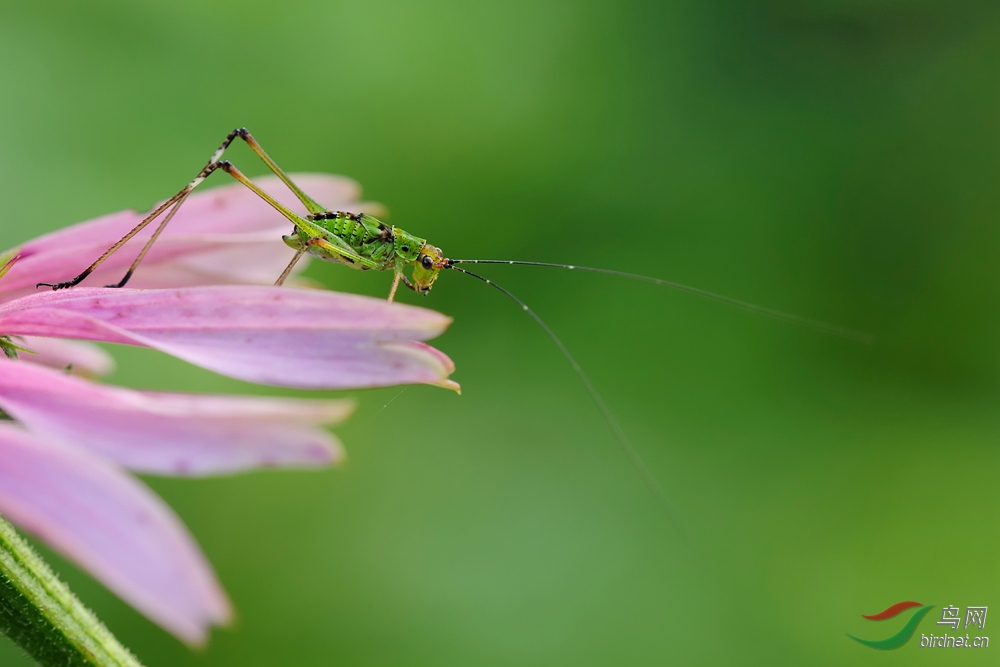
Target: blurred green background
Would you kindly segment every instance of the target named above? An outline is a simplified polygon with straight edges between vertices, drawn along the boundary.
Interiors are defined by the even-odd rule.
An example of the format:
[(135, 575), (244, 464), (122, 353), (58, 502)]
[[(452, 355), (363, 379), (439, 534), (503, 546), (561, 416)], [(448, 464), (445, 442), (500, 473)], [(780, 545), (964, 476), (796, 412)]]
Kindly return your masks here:
[[(903, 599), (944, 606), (995, 605), (999, 615), (1000, 417), (1000, 6), (988, 1), (876, 0), (630, 2), (626, 1), (469, 3), (452, 1), (24, 2), (0, 3), (0, 247), (114, 210), (148, 207), (186, 183), (230, 129), (245, 124), (286, 170), (346, 173), (391, 210), (390, 220), (458, 256), (569, 262), (653, 275), (872, 333), (877, 344), (863, 346), (658, 287), (607, 277), (524, 267), (483, 268), (537, 310), (577, 356), (688, 523), (686, 536), (671, 526), (634, 473), (578, 379), (543, 332), (501, 295), (464, 276), (443, 274), (429, 298), (401, 297), (454, 316), (455, 324), (434, 344), (454, 358), (463, 396), (430, 387), (357, 392), (361, 410), (339, 430), (351, 460), (335, 472), (271, 472), (201, 480), (147, 479), (194, 531), (238, 608), (239, 621), (192, 653), (55, 555), (53, 562), (78, 593), (148, 665), (381, 665), (944, 664), (952, 655), (915, 646), (880, 653), (850, 641), (845, 632), (879, 639), (895, 630), (860, 619)], [(141, 388), (280, 393), (228, 380), (146, 351), (115, 349), (121, 367), (110, 381)], [(335, 289), (384, 296), (391, 278), (313, 264), (308, 274)], [(242, 145), (231, 156), (250, 175), (265, 172)], [(27, 665), (12, 646), (0, 642), (0, 665)], [(1000, 649), (961, 652), (962, 663), (983, 664)]]

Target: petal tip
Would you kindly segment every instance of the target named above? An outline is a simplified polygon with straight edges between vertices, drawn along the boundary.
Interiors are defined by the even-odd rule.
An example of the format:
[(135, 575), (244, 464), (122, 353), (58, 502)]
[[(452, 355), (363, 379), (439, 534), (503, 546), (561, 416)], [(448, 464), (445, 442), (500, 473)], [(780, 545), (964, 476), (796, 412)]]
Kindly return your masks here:
[(341, 467), (347, 460), (346, 450), (339, 441), (335, 441), (329, 446), (325, 448), (324, 457), (324, 463), (332, 467)]
[(434, 384), (437, 386), (455, 391), (459, 395), (461, 395), (461, 388), (460, 384), (452, 380), (448, 379), (444, 379), (439, 382)]

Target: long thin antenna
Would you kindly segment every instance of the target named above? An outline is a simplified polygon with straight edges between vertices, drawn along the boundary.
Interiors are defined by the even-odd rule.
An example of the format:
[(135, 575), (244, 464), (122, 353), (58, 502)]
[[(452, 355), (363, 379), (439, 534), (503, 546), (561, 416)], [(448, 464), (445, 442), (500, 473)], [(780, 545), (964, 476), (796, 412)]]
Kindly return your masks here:
[(481, 259), (450, 259), (449, 263), (492, 264), (521, 265), (568, 269), (617, 276), (669, 287), (711, 299), (749, 311), (810, 328), (865, 344), (871, 344), (875, 341), (872, 335), (760, 306), (697, 288), (674, 282), (656, 278), (614, 270), (553, 263), (528, 261)]
[(447, 267), (475, 278), (495, 288), (519, 305), (523, 311), (530, 315), (555, 343), (583, 384), (610, 427), (617, 441), (629, 460), (633, 468), (671, 520), (683, 534), (687, 534), (682, 516), (648, 468), (638, 453), (601, 395), (568, 349), (549, 326), (524, 302), (506, 289), (486, 278), (459, 267), (448, 265)]
[(397, 398), (406, 390), (406, 387), (402, 389), (397, 393), (383, 406), (383, 410), (388, 407), (388, 405), (392, 403)]

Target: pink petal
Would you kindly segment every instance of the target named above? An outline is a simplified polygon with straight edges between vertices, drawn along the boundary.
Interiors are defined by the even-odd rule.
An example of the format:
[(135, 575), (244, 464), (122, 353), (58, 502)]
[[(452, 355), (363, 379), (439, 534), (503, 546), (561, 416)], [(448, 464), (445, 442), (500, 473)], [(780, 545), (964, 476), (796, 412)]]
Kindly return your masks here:
[(317, 425), (341, 422), (354, 408), (349, 401), (291, 399), (142, 392), (103, 385), (30, 364), (2, 359), (0, 363), (0, 407), (42, 438), (79, 445), (131, 469), (142, 472), (173, 475), (200, 475), (233, 472), (258, 467), (316, 467), (339, 462), (344, 457), (340, 443)]
[(0, 424), (0, 512), (85, 570), (146, 616), (191, 645), (204, 643), (210, 626), (227, 623), (233, 617), (229, 601), (195, 541), (171, 509), (142, 483), (122, 472), (119, 468), (86, 451), (32, 436), (11, 424)]
[[(230, 283), (273, 283), (295, 253), (281, 241), (281, 235), (289, 232), (291, 224), (245, 187), (236, 182), (224, 186), (195, 191), (184, 204), (143, 261), (130, 283), (130, 287), (168, 287)], [(36, 292), (36, 282), (59, 282), (73, 278), (144, 218), (144, 213), (124, 211), (68, 227), (27, 242), (21, 248), (21, 257), (0, 283), (0, 301)], [(316, 174), (295, 174), (294, 179), (318, 201), (334, 210), (361, 210), (357, 200), (360, 190), (355, 182), (342, 177)], [(85, 285), (98, 286), (118, 282), (156, 226), (155, 221), (112, 256), (86, 280)], [(304, 214), (306, 210), (276, 177), (259, 178), (260, 186), (298, 213)]]
[(31, 350), (37, 354), (21, 353), (21, 358), (25, 361), (63, 370), (71, 367), (74, 374), (95, 377), (103, 376), (111, 372), (115, 366), (113, 358), (102, 349), (90, 343), (41, 337), (25, 336), (16, 341), (20, 345)]
[(447, 355), (419, 342), (441, 334), (452, 319), (433, 311), (362, 296), (315, 290), (254, 286), (221, 286), (158, 290), (82, 288), (40, 293), (0, 305), (0, 330), (8, 335), (31, 335), (76, 338), (152, 347), (222, 374), (257, 383), (311, 389), (341, 389), (424, 383), (458, 389), (458, 385), (447, 379), (455, 367)]

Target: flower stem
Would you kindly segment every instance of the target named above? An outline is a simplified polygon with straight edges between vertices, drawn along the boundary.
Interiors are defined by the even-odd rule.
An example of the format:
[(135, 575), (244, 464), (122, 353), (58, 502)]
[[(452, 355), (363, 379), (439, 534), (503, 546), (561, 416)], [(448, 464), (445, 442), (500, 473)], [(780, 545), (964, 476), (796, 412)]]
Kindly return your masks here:
[(70, 591), (10, 524), (0, 517), (0, 630), (41, 666), (141, 667), (140, 663)]

